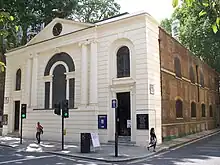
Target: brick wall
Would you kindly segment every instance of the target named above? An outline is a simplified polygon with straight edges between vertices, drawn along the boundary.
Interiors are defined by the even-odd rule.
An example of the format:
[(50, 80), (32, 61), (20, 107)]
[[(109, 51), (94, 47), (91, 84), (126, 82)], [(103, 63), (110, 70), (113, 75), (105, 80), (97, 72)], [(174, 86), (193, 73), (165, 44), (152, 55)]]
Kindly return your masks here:
[[(160, 46), (161, 68), (161, 77), (162, 99), (162, 136), (164, 140), (202, 131), (208, 129), (213, 129), (216, 125), (216, 119), (215, 117), (217, 105), (219, 102), (219, 97), (217, 84), (218, 80), (218, 73), (216, 72), (207, 65), (197, 58), (183, 46), (179, 42), (174, 39), (162, 29), (160, 27), (159, 38)], [(176, 114), (180, 109), (176, 107), (176, 101), (181, 99), (182, 103), (182, 117), (177, 118)], [(174, 59), (178, 57), (180, 64), (181, 76), (177, 76), (176, 73), (177, 67), (175, 67)], [(195, 101), (196, 107), (196, 117), (192, 118), (191, 115), (191, 103)], [(192, 83), (190, 75), (190, 68), (191, 66), (195, 77), (195, 83)], [(201, 105), (205, 103), (205, 117), (202, 117), (202, 110)], [(213, 111), (213, 115), (210, 117), (210, 111)], [(210, 110), (210, 105), (212, 106), (212, 110)], [(204, 84), (203, 86), (202, 80), (204, 80)]]

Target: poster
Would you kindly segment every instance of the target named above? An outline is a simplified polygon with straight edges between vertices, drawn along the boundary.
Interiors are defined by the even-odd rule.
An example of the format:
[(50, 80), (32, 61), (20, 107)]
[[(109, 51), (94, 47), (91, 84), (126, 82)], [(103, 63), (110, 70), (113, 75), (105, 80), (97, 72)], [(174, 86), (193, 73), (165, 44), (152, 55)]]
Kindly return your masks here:
[(93, 147), (100, 147), (100, 144), (99, 137), (98, 133), (91, 133), (90, 132), (91, 136)]

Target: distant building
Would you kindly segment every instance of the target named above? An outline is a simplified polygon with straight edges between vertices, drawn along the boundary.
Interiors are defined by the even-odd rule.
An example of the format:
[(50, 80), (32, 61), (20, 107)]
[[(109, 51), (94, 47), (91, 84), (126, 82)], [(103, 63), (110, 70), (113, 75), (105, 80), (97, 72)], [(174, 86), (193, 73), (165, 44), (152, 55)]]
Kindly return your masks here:
[[(79, 142), (81, 132), (91, 132), (98, 133), (101, 142), (114, 141), (115, 125), (115, 111), (111, 106), (112, 99), (118, 98), (118, 126), (120, 141), (124, 140), (144, 146), (149, 138), (149, 128), (155, 128), (159, 143), (168, 136), (175, 135), (180, 135), (181, 129), (178, 125), (188, 125), (191, 133), (196, 125), (196, 131), (203, 131), (203, 123), (207, 123), (205, 129), (214, 129), (217, 119), (211, 117), (199, 118), (200, 110), (196, 109), (196, 120), (194, 106), (199, 104), (194, 90), (205, 91), (206, 95), (199, 99), (212, 98), (208, 100), (203, 100), (206, 106), (213, 106), (209, 114), (216, 115), (216, 108), (218, 92), (214, 93), (208, 90), (211, 88), (206, 86), (208, 79), (204, 79), (205, 88), (199, 87), (197, 78), (194, 74), (195, 64), (191, 70), (189, 64), (193, 64), (194, 60), (187, 60), (194, 57), (186, 55), (187, 50), (180, 45), (158, 27), (158, 23), (148, 14), (144, 12), (130, 14), (126, 14), (92, 24), (77, 22), (56, 18), (24, 46), (11, 51), (7, 53), (7, 64), (5, 94), (9, 99), (9, 103), (5, 104), (5, 113), (8, 117), (8, 124), (3, 126), (3, 134), (16, 133), (20, 128), (20, 104), (25, 102), (28, 106), (27, 117), (24, 121), (23, 133), (24, 137), (35, 138), (35, 125), (39, 120), (44, 127), (43, 139), (52, 140), (60, 140), (61, 116), (54, 115), (54, 104), (65, 99), (69, 99), (70, 115), (64, 124), (67, 130), (66, 141)], [(218, 74), (197, 59), (197, 70), (205, 75), (209, 75), (211, 80)], [(191, 101), (178, 102), (178, 106), (183, 105), (181, 113), (177, 114), (174, 108), (176, 104), (175, 99)], [(176, 77), (174, 66), (182, 69), (180, 78)], [(187, 84), (188, 88), (177, 85), (179, 81)], [(190, 82), (188, 71), (194, 75), (194, 79)], [(192, 105), (192, 119), (190, 105), (192, 100), (196, 103)], [(178, 94), (179, 88), (183, 89)], [(187, 133), (187, 128), (182, 131)], [(179, 62), (175, 57), (179, 57)], [(169, 85), (169, 81), (174, 83)], [(180, 93), (184, 91), (185, 95)]]

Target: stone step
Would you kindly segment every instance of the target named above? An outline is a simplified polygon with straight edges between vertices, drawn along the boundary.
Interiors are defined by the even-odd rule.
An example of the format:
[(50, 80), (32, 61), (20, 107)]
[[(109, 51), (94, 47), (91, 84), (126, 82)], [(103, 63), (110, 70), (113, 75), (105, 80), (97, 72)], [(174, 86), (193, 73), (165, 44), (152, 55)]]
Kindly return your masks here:
[(8, 133), (7, 136), (18, 138), (20, 137), (20, 133), (18, 132), (14, 132), (12, 133)]

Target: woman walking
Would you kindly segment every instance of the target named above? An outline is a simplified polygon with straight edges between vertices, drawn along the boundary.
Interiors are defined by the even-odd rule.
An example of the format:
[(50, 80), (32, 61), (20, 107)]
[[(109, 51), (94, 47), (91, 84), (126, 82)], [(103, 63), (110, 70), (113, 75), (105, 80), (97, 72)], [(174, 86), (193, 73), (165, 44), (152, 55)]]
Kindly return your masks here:
[(153, 147), (154, 148), (153, 152), (156, 152), (156, 149), (155, 151), (157, 140), (156, 135), (154, 129), (155, 128), (151, 128), (150, 133), (150, 142), (148, 147), (147, 148), (149, 151), (149, 148)]
[(43, 128), (40, 123), (41, 122), (37, 122), (36, 130), (37, 130), (36, 134), (36, 138), (38, 142), (39, 145), (41, 140), (40, 138), (40, 135), (43, 134)]

